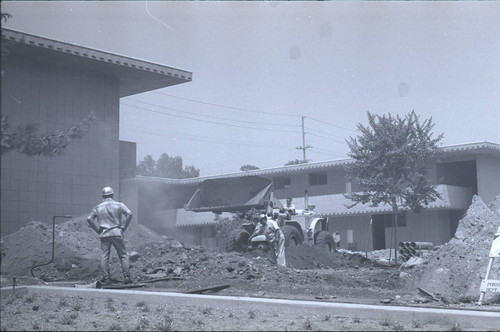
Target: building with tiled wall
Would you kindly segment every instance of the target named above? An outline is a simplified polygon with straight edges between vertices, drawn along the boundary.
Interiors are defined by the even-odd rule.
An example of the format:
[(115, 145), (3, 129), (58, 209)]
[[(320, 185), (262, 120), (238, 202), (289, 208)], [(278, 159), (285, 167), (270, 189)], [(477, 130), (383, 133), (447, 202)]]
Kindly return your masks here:
[[(1, 106), (2, 116), (7, 116), (12, 127), (34, 123), (38, 124), (40, 134), (53, 130), (61, 130), (76, 125), (93, 112), (96, 118), (91, 124), (87, 135), (70, 143), (61, 157), (31, 157), (20, 155), (16, 151), (3, 154), (1, 160), (1, 235), (15, 231), (31, 220), (51, 222), (55, 215), (68, 215), (79, 216), (86, 213), (101, 200), (101, 190), (103, 186), (112, 186), (116, 192), (115, 197), (120, 198), (119, 175), (130, 173), (131, 167), (120, 166), (120, 160), (125, 164), (132, 161), (120, 157), (120, 149), (130, 154), (135, 152), (135, 143), (119, 142), (119, 99), (126, 96), (191, 81), (192, 74), (186, 71), (102, 51), (74, 45), (18, 31), (2, 28), (2, 51)], [(135, 167), (135, 155), (132, 162)]]
[[(361, 189), (346, 181), (344, 167), (354, 161), (349, 159), (311, 163), (256, 170), (208, 177), (178, 180), (149, 177), (138, 177), (122, 181), (122, 187), (134, 186), (138, 193), (139, 219), (148, 226), (159, 232), (165, 232), (187, 242), (214, 247), (218, 246), (215, 234), (215, 215), (211, 212), (190, 212), (183, 209), (201, 181), (214, 178), (227, 178), (257, 175), (273, 179), (275, 196), (284, 202), (286, 197), (292, 197), (295, 205), (298, 209), (305, 209), (305, 191), (308, 191), (308, 204), (315, 205), (315, 211), (328, 218), (329, 229), (341, 233), (341, 247), (359, 250), (367, 250), (388, 248), (390, 242), (392, 210), (389, 206), (370, 207), (362, 204), (348, 210), (345, 204), (351, 204), (343, 195), (347, 192), (355, 192)], [(473, 195), (479, 195), (487, 204), (500, 194), (500, 144), (484, 142), (443, 147), (444, 154), (437, 163), (429, 166), (429, 180), (435, 185), (442, 198), (428, 205), (422, 213), (407, 212), (398, 222), (398, 240), (431, 242), (436, 246), (448, 241), (454, 234), (459, 221), (469, 206)]]

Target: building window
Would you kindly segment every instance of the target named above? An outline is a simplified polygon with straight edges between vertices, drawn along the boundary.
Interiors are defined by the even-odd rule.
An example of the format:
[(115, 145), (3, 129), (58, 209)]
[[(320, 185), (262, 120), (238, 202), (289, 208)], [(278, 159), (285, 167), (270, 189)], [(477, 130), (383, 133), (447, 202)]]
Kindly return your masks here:
[(310, 173), (312, 174), (308, 174), (309, 185), (312, 186), (318, 185), (322, 185), (327, 184), (327, 174), (325, 173)]
[[(394, 219), (394, 215), (392, 214), (386, 214), (384, 219), (385, 221), (385, 227), (388, 228), (392, 227)], [(399, 227), (403, 227), (407, 225), (406, 218), (406, 214), (398, 214), (398, 219), (397, 226)]]
[(291, 185), (291, 177), (289, 176), (285, 176), (283, 177), (277, 177), (273, 179), (275, 189), (282, 189), (289, 188)]

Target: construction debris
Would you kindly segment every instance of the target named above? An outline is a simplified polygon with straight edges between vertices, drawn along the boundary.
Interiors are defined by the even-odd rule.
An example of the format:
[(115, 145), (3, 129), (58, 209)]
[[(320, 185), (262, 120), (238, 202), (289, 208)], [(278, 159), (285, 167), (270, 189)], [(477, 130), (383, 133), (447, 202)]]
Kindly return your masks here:
[[(411, 274), (411, 278), (406, 278), (408, 287), (416, 288), (425, 285), (429, 293), (439, 295), (441, 299), (449, 303), (455, 303), (463, 301), (474, 301), (478, 298), (481, 281), (485, 276), (491, 244), (495, 232), (500, 225), (500, 195), (488, 206), (482, 200), (479, 196), (474, 196), (471, 204), (464, 217), (460, 220), (454, 237), (448, 242), (430, 253), (425, 263), (416, 265), (407, 271)], [(500, 266), (497, 265), (494, 272), (500, 276)]]
[(184, 293), (193, 294), (201, 294), (207, 292), (216, 292), (230, 287), (230, 285), (228, 284), (222, 284), (224, 285), (220, 285), (204, 288), (187, 291)]

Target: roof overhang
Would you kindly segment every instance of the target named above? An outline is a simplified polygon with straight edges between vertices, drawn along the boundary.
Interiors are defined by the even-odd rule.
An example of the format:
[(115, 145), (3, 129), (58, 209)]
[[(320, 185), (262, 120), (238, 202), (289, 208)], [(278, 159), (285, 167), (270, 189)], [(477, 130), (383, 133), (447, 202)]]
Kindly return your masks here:
[[(180, 179), (174, 179), (153, 177), (137, 176), (134, 181), (145, 182), (158, 182), (168, 184), (174, 184), (185, 185), (189, 184), (194, 185), (198, 184), (207, 179), (229, 178), (253, 176), (261, 176), (272, 177), (287, 176), (293, 174), (306, 172), (319, 172), (334, 168), (342, 168), (355, 162), (353, 158), (329, 161), (305, 163), (304, 164), (284, 166), (278, 167), (217, 175), (201, 177)], [(476, 155), (488, 155), (500, 158), (500, 144), (485, 142), (471, 143), (446, 146), (442, 146), (443, 156), (441, 161), (445, 161), (450, 158), (463, 158), (467, 159), (472, 158)]]
[[(389, 204), (384, 204), (374, 207), (369, 204), (359, 204), (353, 207), (347, 208), (353, 203), (350, 199), (345, 198), (343, 194), (334, 194), (336, 195), (309, 196), (309, 203), (316, 206), (315, 211), (324, 217), (329, 216), (339, 217), (340, 216), (365, 215), (392, 213), (392, 208)], [(470, 206), (472, 198), (472, 188), (444, 185), (439, 185), (435, 188), (441, 197), (423, 207), (427, 210), (465, 210)]]
[(7, 48), (10, 56), (19, 56), (43, 62), (58, 67), (69, 67), (113, 77), (119, 80), (119, 96), (123, 97), (192, 81), (192, 73), (187, 71), (125, 56), (63, 42), (10, 29), (2, 28), (2, 42)]
[[(388, 205), (384, 204), (374, 207), (367, 204), (360, 204), (350, 208), (346, 208), (353, 203), (342, 194), (334, 194), (330, 195), (308, 196), (308, 205), (316, 205), (314, 210), (320, 217), (340, 217), (367, 216), (377, 214), (387, 214), (392, 213), (392, 207)], [(470, 206), (472, 198), (472, 192), (471, 188), (446, 185), (438, 185), (436, 190), (442, 197), (424, 207), (426, 211), (439, 210), (465, 210)], [(195, 212), (178, 209), (177, 212), (176, 226), (202, 226), (215, 225), (217, 221), (214, 213), (208, 212)], [(297, 199), (295, 202), (295, 207), (300, 210), (305, 208), (305, 201)]]

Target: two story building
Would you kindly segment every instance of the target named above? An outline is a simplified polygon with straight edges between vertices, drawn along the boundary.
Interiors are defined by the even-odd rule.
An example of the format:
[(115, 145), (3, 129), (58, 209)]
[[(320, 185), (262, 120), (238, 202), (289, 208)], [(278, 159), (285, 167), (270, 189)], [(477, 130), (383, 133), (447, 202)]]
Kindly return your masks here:
[[(139, 176), (135, 178), (122, 180), (121, 187), (131, 194), (130, 199), (137, 201), (138, 215), (140, 222), (160, 233), (169, 234), (189, 243), (214, 247), (218, 247), (215, 231), (215, 215), (210, 212), (189, 212), (183, 208), (203, 180), (217, 178), (243, 177), (253, 175), (257, 175), (271, 178), (274, 183), (274, 195), (282, 201), (291, 196), (298, 209), (305, 209), (305, 194), (307, 190), (308, 204), (315, 205), (315, 211), (328, 219), (329, 229), (338, 232), (341, 236), (341, 247), (356, 250), (372, 250), (389, 248), (392, 220), (392, 210), (390, 206), (381, 206), (374, 208), (367, 205), (358, 205), (350, 209), (345, 206), (352, 203), (344, 197), (344, 193), (356, 192), (361, 189), (346, 180), (345, 166), (354, 162), (351, 158), (324, 162), (318, 162), (204, 177), (179, 180)], [(437, 163), (429, 166), (429, 180), (437, 186), (437, 190), (441, 195), (441, 199), (429, 204), (423, 212), (417, 214), (406, 210), (398, 220), (398, 240), (431, 242), (436, 246), (448, 241), (454, 234), (458, 224), (471, 202), (473, 195), (478, 195), (486, 202), (492, 201), (500, 192), (500, 144), (486, 142), (443, 146), (443, 155)]]

